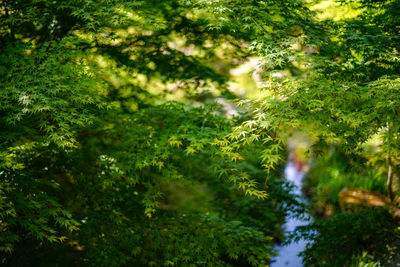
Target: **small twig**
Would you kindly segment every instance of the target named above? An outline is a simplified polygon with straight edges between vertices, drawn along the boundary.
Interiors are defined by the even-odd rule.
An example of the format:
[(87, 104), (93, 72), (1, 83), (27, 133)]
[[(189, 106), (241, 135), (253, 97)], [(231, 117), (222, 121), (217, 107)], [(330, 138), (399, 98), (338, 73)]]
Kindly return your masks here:
[(265, 188), (269, 189), (267, 188), (269, 188), (268, 183), (270, 176), (270, 170), (268, 167), (267, 172), (267, 176), (265, 182)]

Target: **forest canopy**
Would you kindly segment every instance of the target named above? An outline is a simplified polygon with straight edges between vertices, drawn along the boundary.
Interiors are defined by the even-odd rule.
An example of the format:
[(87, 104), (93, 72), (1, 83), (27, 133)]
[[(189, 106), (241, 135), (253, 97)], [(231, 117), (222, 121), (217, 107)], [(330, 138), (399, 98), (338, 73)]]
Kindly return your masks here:
[[(400, 154), (400, 94), (399, 59), (400, 1), (332, 1), (335, 15), (320, 10), (318, 1), (284, 0), (280, 1), (226, 0), (69, 0), (0, 0), (0, 241), (1, 263), (15, 266), (24, 265), (40, 260), (45, 264), (177, 266), (190, 265), (230, 266), (268, 265), (273, 254), (274, 243), (283, 240), (281, 225), (288, 210), (298, 209), (298, 202), (280, 176), (279, 168), (286, 157), (286, 139), (295, 131), (305, 131), (314, 142), (309, 154), (317, 156), (328, 152), (330, 145), (340, 146), (346, 155), (362, 155), (366, 162), (387, 176), (387, 195), (392, 203), (396, 202)], [(257, 62), (254, 75), (259, 77), (258, 87), (264, 93), (250, 99), (231, 87), (232, 71), (255, 58)], [(376, 139), (372, 153), (367, 144)], [(225, 112), (228, 106), (234, 116)]]

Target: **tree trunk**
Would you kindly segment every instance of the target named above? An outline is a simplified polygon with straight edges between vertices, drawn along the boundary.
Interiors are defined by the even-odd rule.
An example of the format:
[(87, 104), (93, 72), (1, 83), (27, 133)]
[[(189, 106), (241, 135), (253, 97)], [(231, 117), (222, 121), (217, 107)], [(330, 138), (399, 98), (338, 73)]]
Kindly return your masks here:
[(391, 202), (393, 202), (394, 198), (393, 185), (393, 175), (392, 168), (391, 157), (389, 154), (388, 161), (388, 167), (387, 184), (387, 188), (389, 196)]
[(390, 124), (391, 123), (387, 122), (388, 138), (389, 141), (388, 146), (389, 144), (388, 151), (388, 165), (387, 184), (387, 189), (389, 196), (391, 202), (393, 203), (394, 199), (393, 186), (393, 174), (392, 167), (391, 148), (392, 143), (391, 140), (391, 129)]

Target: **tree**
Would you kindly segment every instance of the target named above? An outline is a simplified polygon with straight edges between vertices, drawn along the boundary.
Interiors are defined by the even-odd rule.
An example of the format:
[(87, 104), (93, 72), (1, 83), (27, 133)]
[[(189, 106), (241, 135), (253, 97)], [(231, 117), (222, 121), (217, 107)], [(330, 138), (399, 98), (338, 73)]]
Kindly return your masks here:
[[(2, 262), (11, 265), (21, 265), (30, 262), (103, 265), (179, 265), (202, 264), (223, 265), (230, 262), (257, 265), (266, 264), (272, 252), (272, 237), (279, 238), (278, 226), (284, 213), (276, 202), (289, 196), (278, 181), (270, 181), (272, 201), (259, 201), (267, 196), (259, 184), (265, 176), (253, 154), (265, 146), (273, 150), (277, 158), (281, 151), (276, 146), (258, 143), (258, 147), (229, 137), (232, 126), (240, 124), (241, 117), (229, 121), (203, 100), (208, 95), (235, 98), (226, 85), (232, 63), (225, 63), (226, 68), (218, 68), (218, 64), (232, 58), (243, 60), (257, 51), (282, 66), (292, 56), (291, 45), (304, 38), (298, 33), (298, 27), (314, 32), (308, 9), (297, 1), (126, 1), (122, 0), (64, 1), (37, 0), (33, 1), (3, 0), (0, 4), (0, 80), (1, 84), (0, 97), (0, 221)], [(171, 187), (190, 183), (195, 188), (207, 185), (216, 196), (206, 211), (185, 209), (182, 202), (176, 211), (164, 201), (178, 192), (164, 194)], [(231, 207), (246, 208), (247, 212), (241, 214)], [(181, 103), (167, 101), (173, 98)]]
[[(397, 163), (399, 159), (399, 127), (400, 123), (398, 113), (400, 107), (399, 96), (399, 62), (398, 58), (399, 40), (399, 18), (398, 13), (400, 1), (340, 1), (341, 4), (363, 12), (354, 12), (354, 16), (337, 21), (327, 20), (321, 22), (320, 27), (325, 33), (320, 35), (314, 47), (302, 45), (296, 47), (297, 56), (282, 68), (292, 70), (292, 75), (280, 78), (272, 74), (281, 71), (275, 68), (265, 69), (267, 78), (265, 87), (272, 93), (269, 97), (248, 104), (253, 108), (252, 114), (254, 119), (250, 122), (246, 122), (236, 129), (235, 137), (273, 131), (275, 135), (257, 136), (276, 143), (278, 151), (288, 129), (298, 129), (308, 132), (315, 139), (314, 152), (318, 152), (329, 144), (338, 144), (349, 153), (362, 153), (364, 144), (377, 135), (382, 139), (378, 149), (379, 154), (373, 156), (370, 161), (378, 167), (380, 162), (385, 161), (387, 176), (387, 189), (389, 198), (394, 201), (393, 177), (399, 177)], [(265, 151), (265, 159), (271, 159), (273, 152), (270, 148)], [(308, 37), (305, 33), (304, 38)]]

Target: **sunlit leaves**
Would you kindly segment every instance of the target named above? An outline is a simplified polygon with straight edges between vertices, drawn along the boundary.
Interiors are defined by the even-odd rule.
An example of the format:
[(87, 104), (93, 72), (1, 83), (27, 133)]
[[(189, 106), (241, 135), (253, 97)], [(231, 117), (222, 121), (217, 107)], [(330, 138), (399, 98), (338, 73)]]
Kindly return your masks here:
[[(230, 67), (243, 61), (250, 55), (258, 54), (265, 59), (265, 67), (283, 67), (294, 59), (292, 45), (300, 40), (300, 35), (311, 22), (306, 20), (312, 14), (298, 1), (240, 1), (232, 0), (132, 1), (118, 0), (60, 1), (37, 0), (31, 1), (3, 1), (0, 14), (1, 39), (5, 43), (0, 48), (0, 204), (1, 250), (9, 252), (14, 248), (27, 254), (39, 249), (43, 255), (57, 243), (64, 242), (62, 249), (74, 251), (74, 262), (109, 265), (223, 265), (233, 258), (255, 266), (266, 265), (272, 250), (271, 234), (279, 223), (274, 202), (261, 202), (268, 196), (263, 184), (266, 174), (261, 165), (270, 170), (277, 164), (284, 146), (283, 135), (278, 133), (298, 114), (291, 114), (280, 122), (277, 114), (267, 114), (282, 103), (279, 97), (271, 101), (261, 101), (255, 112), (248, 111), (249, 120), (240, 125), (247, 118), (225, 118), (218, 108), (208, 103), (216, 96), (236, 98), (226, 87)], [(167, 200), (179, 192), (177, 185), (196, 184), (206, 188), (207, 196), (216, 198), (211, 206), (200, 209), (193, 208), (188, 214), (182, 206), (173, 212)], [(249, 210), (244, 217), (229, 206), (230, 202)], [(255, 218), (251, 208), (266, 216), (261, 219)], [(310, 108), (319, 111), (319, 103), (314, 103)], [(177, 98), (183, 103), (169, 102)]]

